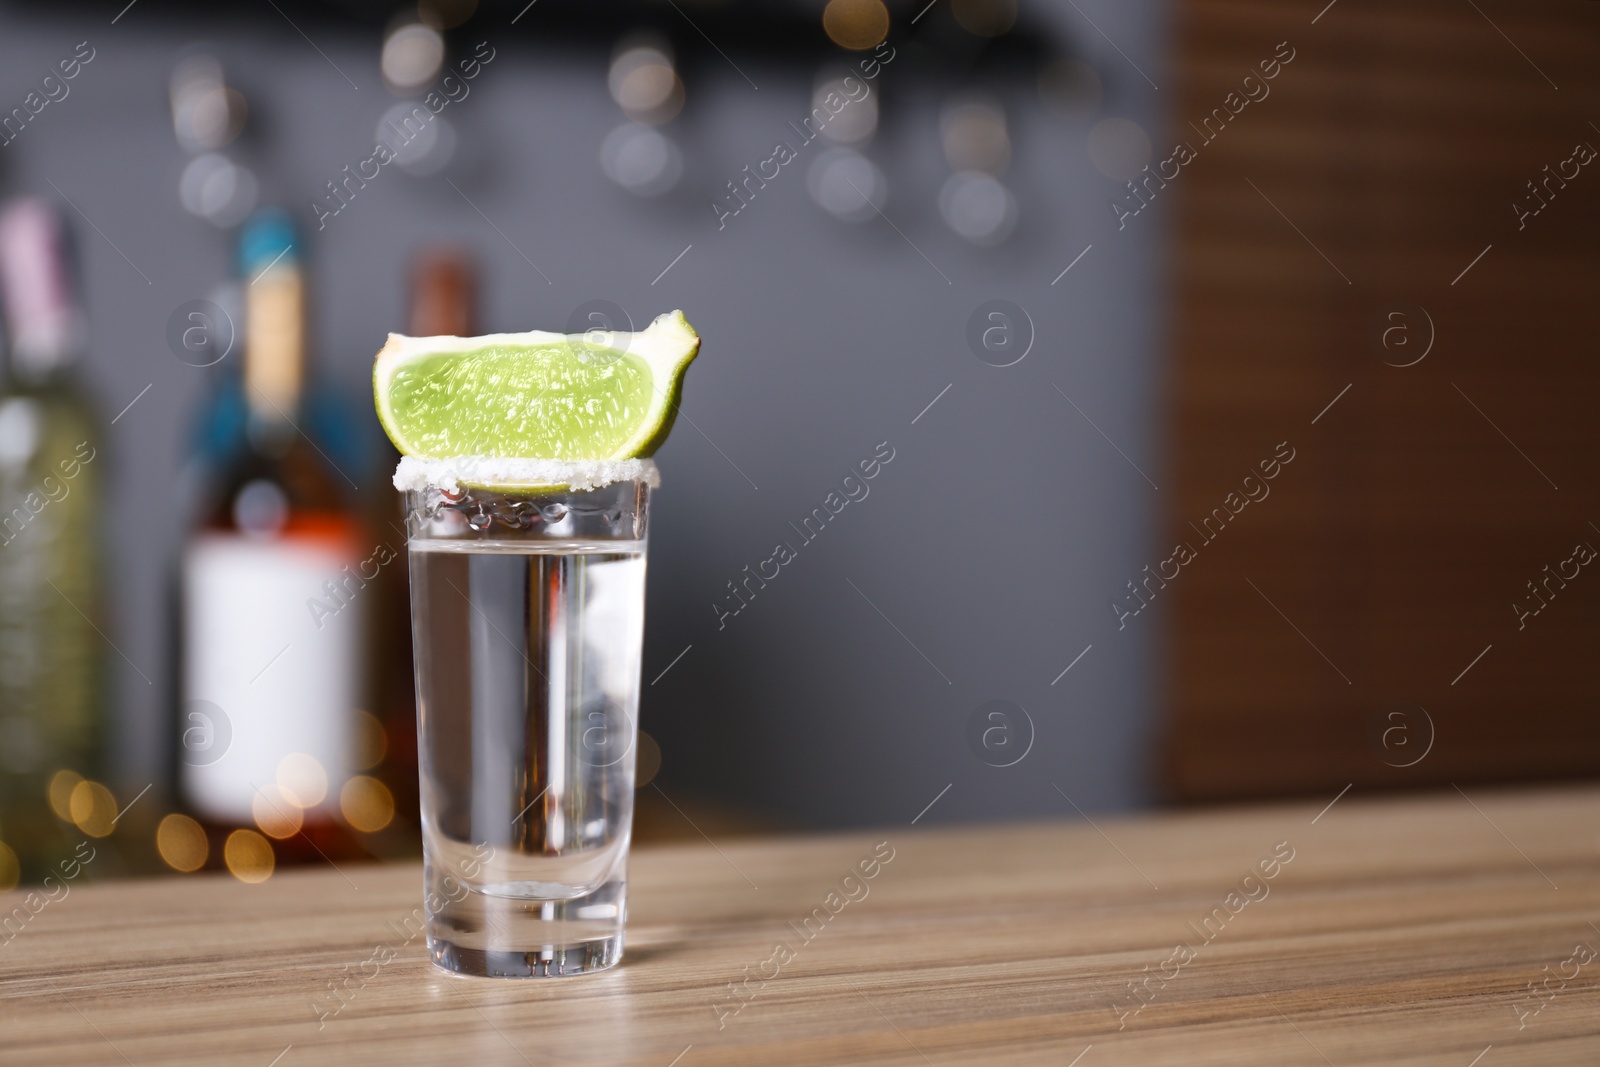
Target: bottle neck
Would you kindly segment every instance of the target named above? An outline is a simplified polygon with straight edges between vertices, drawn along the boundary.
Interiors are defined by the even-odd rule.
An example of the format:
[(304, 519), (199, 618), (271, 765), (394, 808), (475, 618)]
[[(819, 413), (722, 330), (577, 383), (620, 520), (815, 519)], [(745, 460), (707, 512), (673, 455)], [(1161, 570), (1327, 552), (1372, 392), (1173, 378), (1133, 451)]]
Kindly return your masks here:
[(13, 376), (32, 384), (50, 378), (75, 362), (83, 346), (84, 322), (74, 296), (59, 219), (41, 203), (24, 200), (0, 216), (0, 288), (10, 340), (9, 362)]
[(272, 267), (247, 288), (244, 381), (253, 438), (280, 439), (286, 430), (292, 435), (292, 421), (299, 406), (304, 376), (304, 289), (302, 275), (293, 266)]
[(473, 332), (475, 279), (471, 263), (463, 253), (445, 248), (424, 254), (413, 264), (411, 330), (413, 336), (471, 336)]

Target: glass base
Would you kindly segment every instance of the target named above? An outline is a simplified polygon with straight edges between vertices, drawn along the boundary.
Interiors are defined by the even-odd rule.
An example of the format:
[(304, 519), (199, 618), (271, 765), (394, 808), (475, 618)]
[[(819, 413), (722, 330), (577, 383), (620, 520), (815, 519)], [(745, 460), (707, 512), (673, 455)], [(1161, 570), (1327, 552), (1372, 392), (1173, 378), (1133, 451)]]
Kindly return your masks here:
[(524, 952), (471, 948), (430, 936), (429, 941), (430, 955), (437, 966), (451, 973), (473, 977), (522, 978), (560, 977), (599, 972), (615, 966), (623, 955), (623, 939), (620, 933), (612, 937), (569, 945), (545, 946)]
[(427, 936), (431, 957), (438, 966), (453, 973), (472, 976), (521, 978), (566, 976), (605, 970), (621, 961), (626, 907), (626, 882), (618, 876), (589, 891), (566, 896), (580, 886), (529, 880), (515, 881), (469, 882), (446, 875), (438, 878), (438, 869), (429, 863), (426, 871), (435, 890), (428, 892)]

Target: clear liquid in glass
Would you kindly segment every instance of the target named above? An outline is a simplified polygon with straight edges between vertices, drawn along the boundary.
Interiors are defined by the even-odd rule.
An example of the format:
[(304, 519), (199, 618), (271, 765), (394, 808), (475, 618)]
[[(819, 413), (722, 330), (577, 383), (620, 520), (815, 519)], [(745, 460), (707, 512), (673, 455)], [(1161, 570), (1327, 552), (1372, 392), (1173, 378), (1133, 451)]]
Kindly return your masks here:
[(626, 904), (626, 860), (631, 831), (646, 563), (643, 540), (432, 539), (413, 535), (410, 546), (419, 708), (419, 758), (430, 950), (436, 963), (458, 973), (500, 976), (549, 976), (604, 969), (621, 958)]

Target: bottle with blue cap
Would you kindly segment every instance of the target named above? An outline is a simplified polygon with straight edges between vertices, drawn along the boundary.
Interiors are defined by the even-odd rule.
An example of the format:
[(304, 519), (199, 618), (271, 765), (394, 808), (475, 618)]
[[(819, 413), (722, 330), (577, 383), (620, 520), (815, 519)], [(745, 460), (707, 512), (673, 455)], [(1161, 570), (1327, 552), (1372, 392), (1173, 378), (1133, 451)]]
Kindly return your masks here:
[(239, 264), (245, 297), (241, 389), (248, 424), (201, 509), (202, 518), (182, 551), (183, 642), (176, 761), (184, 810), (169, 834), (190, 844), (166, 860), (181, 869), (224, 868), (246, 883), (264, 881), (279, 864), (363, 855), (364, 850), (341, 813), (341, 790), (360, 771), (365, 674), (373, 542), (358, 516), (352, 480), (307, 433), (306, 287), (293, 220), (280, 209), (263, 209), (247, 222), (240, 235)]
[(244, 385), (252, 440), (258, 446), (281, 447), (280, 438), (291, 438), (305, 376), (305, 293), (292, 222), (283, 210), (268, 208), (256, 214), (243, 228), (240, 238), (240, 267), (246, 286)]

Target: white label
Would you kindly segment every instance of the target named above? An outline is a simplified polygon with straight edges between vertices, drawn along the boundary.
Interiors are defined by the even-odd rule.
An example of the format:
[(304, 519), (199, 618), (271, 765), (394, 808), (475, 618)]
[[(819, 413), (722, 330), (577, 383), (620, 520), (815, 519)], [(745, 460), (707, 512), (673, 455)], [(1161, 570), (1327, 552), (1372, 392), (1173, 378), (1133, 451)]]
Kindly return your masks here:
[(325, 606), (341, 602), (329, 596), (325, 582), (339, 588), (355, 558), (335, 542), (293, 538), (258, 540), (231, 534), (203, 534), (190, 543), (184, 559), (184, 605), (186, 625), (183, 707), (180, 711), (182, 782), (188, 801), (207, 817), (249, 825), (256, 791), (263, 788), (281, 803), (273, 789), (281, 760), (294, 752), (312, 756), (328, 774), (328, 795), (315, 810), (336, 809), (339, 790), (350, 772), (354, 710), (360, 706), (359, 677), (364, 627), (359, 599), (330, 616)]

